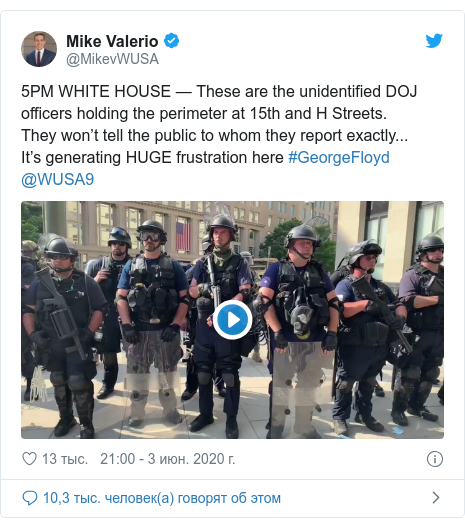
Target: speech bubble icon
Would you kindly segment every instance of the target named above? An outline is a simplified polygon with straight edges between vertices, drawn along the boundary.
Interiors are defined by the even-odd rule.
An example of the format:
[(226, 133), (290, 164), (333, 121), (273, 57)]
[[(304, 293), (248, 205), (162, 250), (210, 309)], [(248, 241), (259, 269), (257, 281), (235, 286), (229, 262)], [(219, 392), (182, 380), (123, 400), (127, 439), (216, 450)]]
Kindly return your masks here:
[(23, 500), (27, 502), (29, 507), (31, 505), (37, 500), (37, 493), (34, 491), (25, 491), (23, 494)]

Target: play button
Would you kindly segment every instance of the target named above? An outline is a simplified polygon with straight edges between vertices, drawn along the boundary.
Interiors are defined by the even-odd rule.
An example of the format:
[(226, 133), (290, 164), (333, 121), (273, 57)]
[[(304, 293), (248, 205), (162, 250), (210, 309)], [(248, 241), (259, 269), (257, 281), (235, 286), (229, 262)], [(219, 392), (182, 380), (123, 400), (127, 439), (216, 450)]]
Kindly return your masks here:
[(252, 314), (245, 304), (236, 300), (231, 300), (221, 303), (220, 305), (215, 311), (213, 317), (213, 322), (215, 330), (223, 337), (229, 340), (236, 340), (246, 335), (250, 330), (252, 323)]
[(234, 325), (239, 322), (240, 322), (240, 318), (235, 315), (231, 312), (228, 312), (228, 328), (232, 327)]

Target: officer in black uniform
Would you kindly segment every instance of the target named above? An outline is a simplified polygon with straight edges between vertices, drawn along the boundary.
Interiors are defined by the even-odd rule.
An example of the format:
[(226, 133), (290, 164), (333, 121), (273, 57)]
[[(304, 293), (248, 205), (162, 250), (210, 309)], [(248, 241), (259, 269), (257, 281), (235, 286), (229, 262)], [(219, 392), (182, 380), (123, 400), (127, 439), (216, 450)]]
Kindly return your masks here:
[[(347, 278), (352, 274), (352, 270), (349, 264), (349, 260), (354, 250), (354, 245), (348, 249), (345, 255), (339, 264), (336, 270), (330, 277), (330, 279), (336, 289), (339, 282)], [(374, 390), (374, 394), (378, 397), (385, 397), (385, 391), (376, 379), (376, 384)], [(380, 372), (380, 376), (382, 379), (382, 372)], [(358, 386), (355, 387), (358, 389)]]
[[(286, 404), (292, 383), (295, 372), (298, 378), (297, 386), (294, 431), (305, 438), (312, 439), (320, 438), (312, 424), (314, 406), (311, 399), (313, 391), (319, 386), (322, 373), (320, 365), (315, 363), (314, 344), (321, 344), (325, 354), (335, 351), (337, 344), (337, 332), (339, 317), (339, 307), (332, 283), (321, 265), (313, 258), (314, 250), (319, 247), (320, 241), (315, 231), (307, 225), (299, 225), (290, 230), (285, 239), (284, 245), (288, 250), (288, 255), (284, 258), (268, 267), (260, 283), (259, 298), (264, 317), (272, 332), (270, 345), (271, 353), (268, 368), (273, 377), (269, 387), (271, 415), (267, 439), (280, 439), (285, 427)], [(278, 403), (272, 399), (273, 390), (280, 390), (282, 400)]]
[[(189, 353), (186, 363), (186, 377), (185, 390), (181, 396), (182, 401), (188, 401), (194, 396), (198, 389), (198, 374), (193, 355), (193, 350), (195, 339), (195, 330), (198, 316), (195, 298), (190, 300), (188, 315), (188, 322), (189, 332), (185, 343)], [(215, 389), (219, 396), (223, 398), (226, 396), (226, 391), (222, 377), (220, 372), (216, 371), (215, 378)], [(213, 248), (213, 244), (208, 234), (202, 240), (202, 248), (205, 256), (210, 254)], [(193, 276), (193, 272), (197, 261), (195, 261), (193, 266), (186, 271), (186, 276), (190, 287)]]
[[(33, 241), (25, 240), (21, 244), (21, 318), (24, 313), (26, 292), (34, 280), (34, 274), (38, 269), (37, 255), (38, 247)], [(21, 374), (26, 380), (26, 389), (24, 395), (24, 400), (28, 402), (31, 396), (31, 385), (34, 369), (34, 358), (32, 354), (32, 344), (24, 327), (23, 323), (21, 323)]]
[(130, 258), (128, 250), (132, 248), (131, 238), (127, 231), (120, 227), (116, 227), (111, 230), (108, 245), (111, 249), (111, 255), (89, 262), (85, 272), (99, 284), (109, 305), (109, 312), (105, 319), (103, 330), (103, 338), (101, 342), (99, 351), (103, 352), (103, 360), (105, 372), (101, 388), (97, 395), (97, 399), (104, 399), (112, 393), (118, 377), (118, 362), (117, 355), (121, 350), (121, 333), (118, 318), (118, 311), (114, 303), (120, 275), (125, 265)]
[[(242, 361), (240, 340), (228, 340), (217, 333), (213, 326), (212, 319), (214, 304), (211, 292), (211, 281), (208, 271), (206, 258), (196, 263), (189, 293), (191, 297), (197, 299), (198, 320), (196, 328), (196, 338), (194, 346), (194, 359), (197, 365), (199, 384), (199, 415), (190, 425), (191, 432), (197, 432), (213, 422), (213, 386), (214, 368), (221, 372), (226, 386), (226, 395), (224, 401), (224, 411), (227, 415), (226, 439), (236, 439), (240, 436), (237, 421), (240, 393), (239, 369)], [(248, 264), (239, 254), (233, 254), (230, 245), (237, 233), (237, 228), (233, 219), (225, 215), (218, 215), (213, 220), (208, 229), (209, 236), (215, 246), (211, 258), (216, 283), (221, 286), (221, 301), (236, 300), (248, 303), (252, 282), (252, 278)]]
[[(64, 297), (68, 308), (67, 312), (72, 316), (79, 331), (79, 337), (85, 357), (81, 357), (74, 340), (70, 337), (60, 340), (57, 330), (67, 316), (59, 306), (45, 301), (54, 297), (52, 293), (37, 277), (26, 294), (26, 305), (23, 322), (30, 339), (40, 348), (51, 347), (50, 380), (54, 388), (55, 397), (61, 417), (54, 431), (56, 437), (64, 436), (76, 423), (73, 414), (73, 399), (80, 421), (80, 439), (94, 439), (93, 413), (94, 403), (93, 397), (94, 389), (92, 380), (96, 374), (96, 366), (93, 359), (92, 344), (95, 332), (101, 325), (107, 304), (104, 295), (96, 282), (82, 272), (74, 268), (74, 263), (78, 253), (74, 246), (64, 238), (51, 234), (44, 250), (45, 256), (49, 262), (51, 281), (57, 292)], [(36, 331), (36, 320), (40, 323), (42, 331)]]
[(189, 302), (187, 295), (188, 285), (185, 273), (179, 262), (172, 259), (161, 251), (161, 246), (167, 242), (167, 235), (160, 223), (154, 220), (147, 220), (137, 228), (139, 240), (143, 242), (144, 252), (126, 264), (121, 274), (115, 301), (121, 318), (124, 339), (128, 344), (127, 365), (128, 381), (136, 383), (131, 387), (131, 414), (128, 425), (135, 427), (141, 425), (145, 416), (145, 408), (149, 391), (143, 376), (149, 374), (152, 362), (159, 372), (159, 397), (165, 420), (173, 424), (178, 424), (183, 420), (176, 407), (175, 383), (177, 364), (182, 355), (180, 344), (180, 326), (187, 313)]
[[(404, 411), (432, 422), (437, 421), (438, 416), (430, 412), (425, 406), (431, 391), (433, 382), (438, 379), (444, 355), (444, 297), (443, 293), (444, 281), (444, 269), (442, 265), (444, 250), (444, 242), (438, 235), (428, 235), (419, 242), (417, 250), (417, 262), (407, 270), (399, 285), (399, 297), (408, 311), (407, 325), (412, 329), (414, 340), (412, 357), (405, 357), (398, 367), (401, 371), (395, 383), (392, 413), (393, 421), (402, 426), (408, 426), (408, 421)], [(445, 392), (442, 387), (442, 402)]]
[[(359, 382), (356, 393), (355, 408), (360, 420), (373, 432), (382, 432), (385, 427), (372, 416), (372, 398), (377, 376), (384, 365), (388, 350), (389, 331), (403, 328), (407, 311), (397, 300), (388, 286), (372, 277), (378, 257), (382, 252), (381, 247), (370, 239), (354, 246), (348, 261), (353, 274), (338, 283), (336, 293), (343, 304), (343, 311), (339, 332), (339, 343), (337, 377), (335, 400), (333, 409), (334, 429), (338, 435), (348, 435), (347, 421), (351, 413), (352, 390), (354, 383)], [(395, 305), (395, 316), (388, 326), (380, 315), (378, 306), (371, 301), (363, 298), (352, 286), (352, 282), (364, 276), (379, 299), (386, 303)]]

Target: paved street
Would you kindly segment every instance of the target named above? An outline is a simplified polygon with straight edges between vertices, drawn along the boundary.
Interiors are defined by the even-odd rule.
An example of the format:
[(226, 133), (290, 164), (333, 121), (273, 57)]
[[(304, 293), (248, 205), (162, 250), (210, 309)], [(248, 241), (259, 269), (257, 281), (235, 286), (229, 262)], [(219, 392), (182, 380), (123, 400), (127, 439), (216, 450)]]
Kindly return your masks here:
[[(119, 381), (113, 394), (104, 401), (95, 400), (94, 422), (97, 439), (140, 439), (149, 438), (202, 439), (225, 438), (224, 433), (226, 417), (222, 410), (223, 400), (215, 394), (215, 422), (197, 434), (189, 433), (188, 426), (198, 413), (198, 394), (186, 403), (179, 404), (179, 410), (185, 419), (178, 425), (169, 425), (163, 422), (161, 407), (159, 403), (157, 390), (151, 391), (144, 425), (138, 428), (129, 428), (128, 423), (131, 402), (124, 391), (125, 356), (122, 352), (119, 356), (120, 362)], [(251, 359), (244, 359), (240, 372), (241, 378), (241, 396), (238, 420), (241, 439), (264, 439), (267, 433), (265, 426), (268, 420), (268, 386), (270, 378), (266, 365), (266, 346), (261, 346), (262, 363), (257, 363)], [(390, 415), (392, 396), (390, 389), (392, 367), (388, 365), (384, 370), (382, 385), (387, 395), (383, 398), (373, 397), (374, 408), (373, 415), (387, 427), (382, 434), (371, 433), (365, 426), (353, 422), (354, 411), (349, 422), (350, 437), (358, 439), (437, 438), (442, 438), (444, 433), (444, 408), (440, 404), (436, 394), (440, 386), (435, 386), (427, 404), (431, 411), (439, 415), (439, 422), (431, 423), (415, 417), (409, 417), (410, 425), (401, 429), (404, 433), (397, 435), (393, 430), (396, 426), (392, 421)], [(23, 438), (54, 439), (53, 429), (59, 419), (48, 372), (43, 372), (47, 383), (48, 402), (30, 404), (23, 401), (25, 382), (22, 378), (21, 391), (21, 421)], [(332, 407), (329, 395), (330, 389), (331, 371), (327, 370), (325, 382), (321, 389), (321, 413), (315, 412), (313, 421), (316, 429), (324, 439), (338, 439), (331, 428), (332, 419), (331, 415)], [(184, 388), (185, 364), (179, 363), (179, 396)], [(103, 365), (99, 363), (97, 376), (94, 380), (96, 394), (100, 388), (103, 375)], [(287, 420), (285, 436), (290, 438), (294, 437), (292, 430), (292, 413)], [(64, 439), (79, 438), (79, 427), (75, 426)], [(444, 375), (441, 371), (441, 382)]]

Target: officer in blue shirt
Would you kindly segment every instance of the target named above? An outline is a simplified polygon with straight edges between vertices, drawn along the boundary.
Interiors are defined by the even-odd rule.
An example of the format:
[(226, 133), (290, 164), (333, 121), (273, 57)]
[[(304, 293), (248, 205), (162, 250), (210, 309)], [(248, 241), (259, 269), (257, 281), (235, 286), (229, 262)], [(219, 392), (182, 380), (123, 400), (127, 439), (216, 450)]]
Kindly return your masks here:
[[(272, 401), (273, 384), (283, 390), (289, 386), (295, 372), (302, 369), (295, 362), (301, 360), (302, 355), (309, 359), (308, 369), (299, 372), (298, 388), (309, 396), (313, 388), (318, 385), (321, 377), (321, 368), (312, 369), (314, 365), (310, 358), (313, 347), (304, 343), (322, 343), (325, 354), (335, 350), (337, 345), (337, 330), (339, 318), (338, 303), (332, 283), (321, 265), (313, 257), (314, 251), (320, 244), (317, 234), (307, 224), (295, 227), (287, 234), (284, 245), (288, 250), (288, 255), (280, 261), (270, 265), (261, 280), (259, 294), (265, 319), (272, 332), (270, 345), (271, 353), (268, 368), (274, 379), (269, 384), (270, 402), (270, 429), (266, 438), (281, 438), (284, 429), (286, 410)], [(295, 432), (307, 438), (320, 438), (312, 424), (313, 407), (309, 401), (302, 401), (303, 404), (296, 406), (295, 424), (294, 428)]]
[[(214, 368), (221, 372), (226, 388), (226, 394), (224, 400), (224, 411), (227, 415), (226, 439), (236, 439), (240, 436), (237, 421), (240, 393), (239, 369), (242, 361), (240, 340), (228, 340), (217, 333), (213, 326), (212, 319), (214, 304), (211, 291), (211, 281), (206, 265), (206, 259), (200, 259), (195, 266), (189, 294), (192, 298), (197, 299), (198, 320), (196, 328), (196, 338), (194, 346), (194, 359), (197, 366), (199, 385), (199, 416), (190, 424), (190, 431), (196, 432), (213, 423), (213, 386)], [(252, 282), (252, 278), (247, 261), (237, 254), (233, 254), (230, 245), (235, 238), (237, 228), (233, 219), (225, 215), (217, 215), (209, 226), (208, 232), (214, 246), (211, 258), (216, 283), (221, 287), (221, 302), (235, 299), (248, 304)]]
[[(352, 274), (337, 284), (336, 293), (343, 306), (339, 336), (339, 349), (335, 401), (333, 410), (334, 430), (339, 435), (347, 435), (348, 431), (347, 420), (350, 416), (353, 384), (358, 381), (355, 404), (359, 419), (373, 432), (382, 432), (385, 427), (372, 416), (372, 398), (377, 376), (384, 365), (388, 350), (389, 331), (403, 328), (407, 311), (397, 300), (388, 286), (372, 277), (378, 257), (382, 252), (381, 247), (371, 239), (354, 245), (348, 261)], [(389, 327), (382, 318), (377, 305), (371, 301), (360, 297), (352, 286), (352, 282), (362, 277), (366, 277), (378, 298), (388, 304), (395, 304), (395, 318)]]
[(178, 361), (181, 357), (180, 336), (180, 326), (187, 313), (189, 301), (187, 296), (188, 284), (186, 276), (180, 264), (161, 252), (161, 246), (167, 242), (167, 235), (160, 223), (153, 220), (147, 220), (137, 228), (139, 240), (143, 242), (144, 252), (126, 264), (121, 275), (115, 300), (122, 323), (123, 337), (129, 345), (128, 352), (127, 372), (135, 382), (136, 388), (132, 389), (131, 398), (131, 414), (128, 425), (135, 427), (141, 425), (145, 416), (145, 408), (149, 391), (136, 376), (149, 374), (151, 363), (159, 370), (159, 397), (165, 419), (172, 424), (178, 424), (183, 420), (176, 408), (176, 398), (173, 384)]

